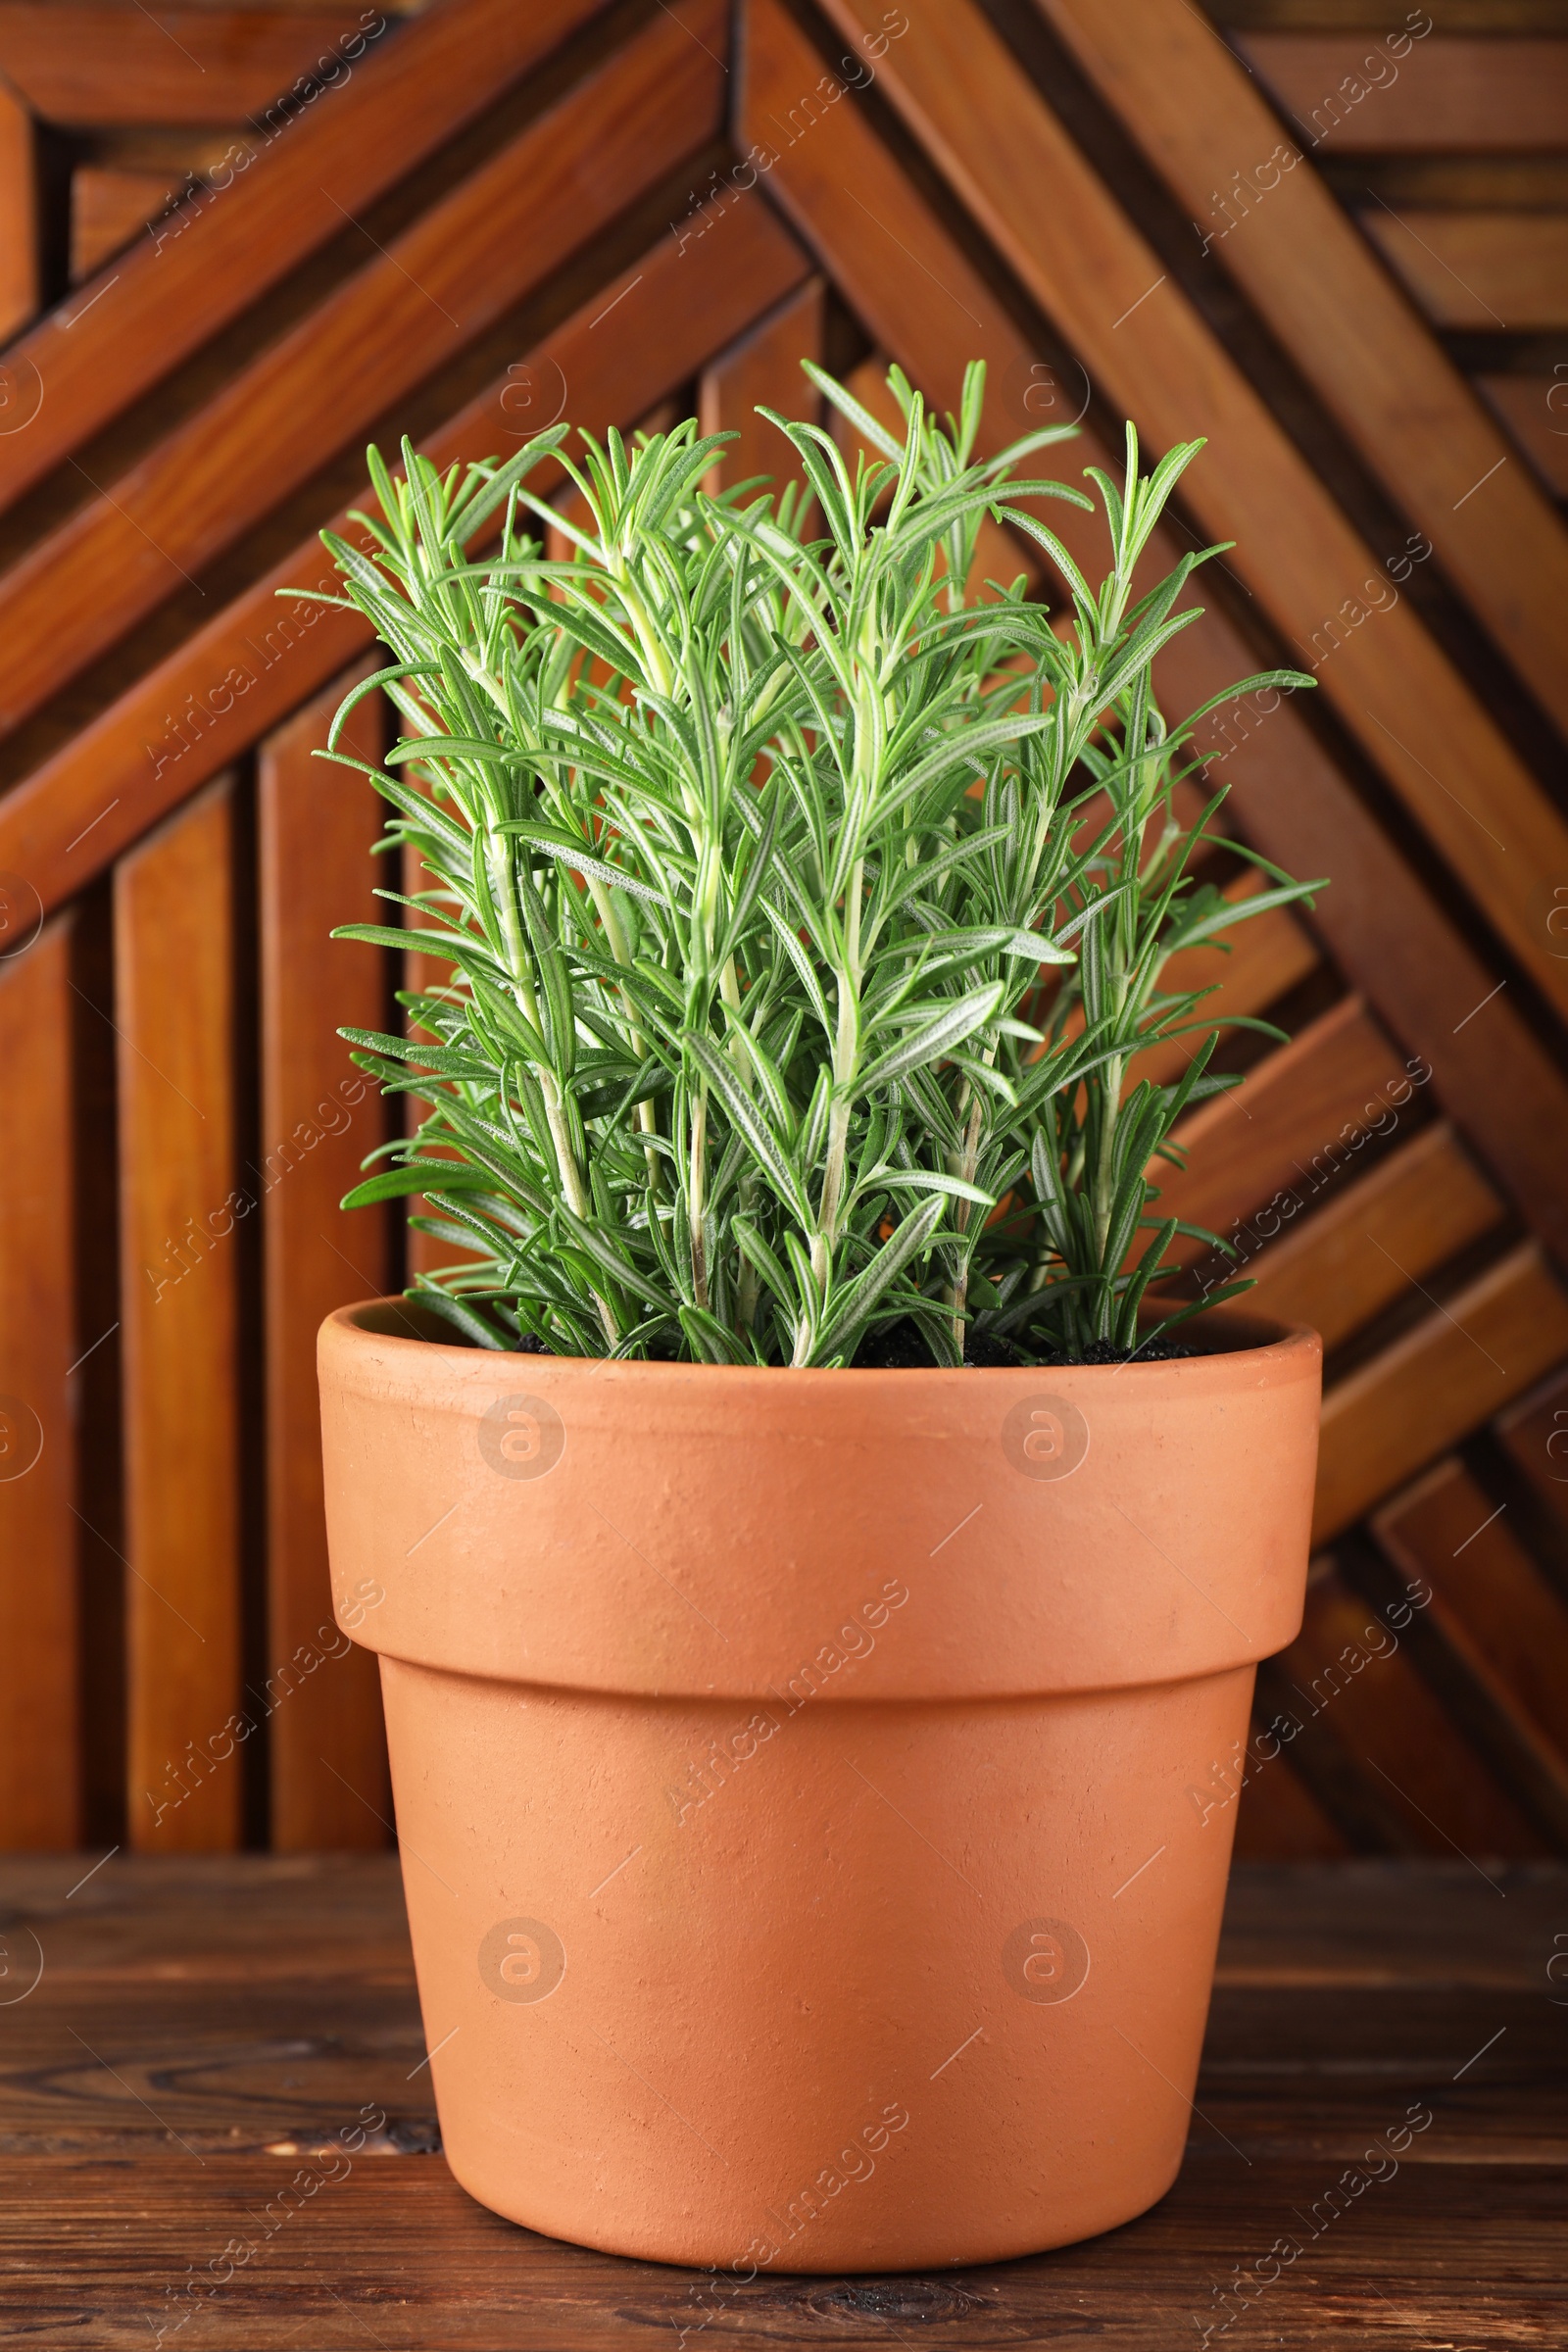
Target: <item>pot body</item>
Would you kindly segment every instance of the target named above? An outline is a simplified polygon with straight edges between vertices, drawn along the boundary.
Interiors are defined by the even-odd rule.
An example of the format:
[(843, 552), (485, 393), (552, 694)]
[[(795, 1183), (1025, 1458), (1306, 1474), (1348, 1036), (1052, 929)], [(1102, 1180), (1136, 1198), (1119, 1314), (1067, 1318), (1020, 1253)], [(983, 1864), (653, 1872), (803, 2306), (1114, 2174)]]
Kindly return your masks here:
[(1224, 1351), (1176, 1363), (1034, 1371), (797, 1372), (509, 1357), (433, 1343), (407, 1307), (385, 1302), (331, 1317), (320, 1340), (328, 1523), (338, 1622), (380, 1653), (405, 1886), (443, 2139), (456, 2177), (483, 2204), (536, 2230), (628, 2255), (730, 2269), (833, 2272), (969, 2264), (1046, 2249), (1132, 2219), (1170, 2186), (1188, 2132), (1235, 1813), (1213, 1799), (1246, 1736), (1254, 1666), (1299, 1627), (1315, 1460), (1319, 1353), (1314, 1336), (1210, 1318)]

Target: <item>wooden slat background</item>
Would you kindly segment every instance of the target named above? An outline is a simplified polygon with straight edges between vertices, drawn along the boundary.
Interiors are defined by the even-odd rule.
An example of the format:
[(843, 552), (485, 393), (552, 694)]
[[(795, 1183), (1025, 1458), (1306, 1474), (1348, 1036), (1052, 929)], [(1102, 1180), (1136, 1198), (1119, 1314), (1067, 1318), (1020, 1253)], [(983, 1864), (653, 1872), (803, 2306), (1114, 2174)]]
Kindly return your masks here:
[(239, 1704), (241, 1679), (244, 1410), (240, 1380), (239, 1072), (235, 1054), (237, 787), (227, 776), (207, 787), (119, 862), (115, 874), (115, 980), (121, 1207), (121, 1351), (124, 1382), (127, 1750), (132, 1840), (200, 1851), (237, 1842), (243, 1817), (238, 1776), (204, 1763), (203, 1753)]
[[(1204, 741), (1238, 831), (1287, 866), (1333, 876), (1313, 914), (1273, 916), (1193, 960), (1233, 1011), (1278, 1016), (1292, 1043), (1226, 1047), (1253, 1069), (1244, 1098), (1195, 1113), (1174, 1201), (1233, 1237), (1268, 1311), (1317, 1322), (1330, 1348), (1316, 1558), (1301, 1638), (1261, 1675), (1253, 1754), (1215, 1765), (1250, 1854), (1568, 1852), (1568, 7), (1559, 0), (1439, 0), (1393, 30), (1362, 0), (438, 0), (411, 8), (0, 0), (0, 1842), (158, 1850), (377, 1846), (389, 1812), (375, 1676), (329, 1625), (312, 1370), (316, 1322), (418, 1262), (392, 1210), (344, 1217), (335, 1204), (390, 1115), (359, 1083), (335, 1028), (391, 1018), (394, 959), (325, 939), (371, 901), (374, 796), (312, 758), (345, 685), (375, 658), (359, 620), (277, 598), (326, 578), (317, 531), (364, 501), (362, 443), (408, 432), (441, 464), (499, 453), (559, 412), (596, 430), (687, 414), (740, 434), (725, 479), (777, 462), (757, 403), (808, 413), (799, 359), (820, 357), (881, 414), (890, 360), (948, 407), (970, 356), (990, 364), (989, 446), (1044, 420), (1080, 422), (1061, 470), (1106, 460), (1131, 413), (1149, 449), (1208, 437), (1153, 560), (1214, 535), (1238, 542), (1202, 578), (1207, 616), (1163, 657), (1161, 692), (1177, 711), (1269, 661), (1312, 667), (1320, 691), (1210, 721)], [(1035, 549), (990, 528), (981, 568), (1055, 593)], [(1080, 562), (1101, 561), (1095, 530), (1054, 513)], [(368, 701), (355, 739), (373, 758), (388, 714)]]

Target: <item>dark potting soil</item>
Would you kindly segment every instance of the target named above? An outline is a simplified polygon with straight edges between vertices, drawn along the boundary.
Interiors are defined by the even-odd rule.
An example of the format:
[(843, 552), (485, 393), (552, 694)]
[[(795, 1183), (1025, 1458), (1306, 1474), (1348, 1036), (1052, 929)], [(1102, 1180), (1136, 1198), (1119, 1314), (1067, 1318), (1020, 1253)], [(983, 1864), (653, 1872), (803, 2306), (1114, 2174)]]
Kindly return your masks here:
[[(1171, 1339), (1152, 1340), (1135, 1350), (1118, 1348), (1106, 1341), (1092, 1341), (1080, 1354), (1055, 1351), (1037, 1353), (986, 1333), (971, 1331), (964, 1349), (965, 1368), (1026, 1368), (1074, 1364), (1102, 1365), (1136, 1360), (1143, 1362), (1188, 1358), (1202, 1351), (1189, 1344)], [(906, 1318), (871, 1336), (861, 1347), (852, 1368), (892, 1369), (931, 1368), (933, 1358), (916, 1325)]]
[[(970, 1335), (964, 1353), (964, 1368), (1023, 1368), (1079, 1364), (1103, 1365), (1132, 1361), (1149, 1362), (1191, 1358), (1204, 1351), (1183, 1342), (1167, 1339), (1147, 1342), (1134, 1350), (1119, 1348), (1107, 1341), (1091, 1341), (1079, 1355), (1057, 1351), (1034, 1354), (1004, 1340), (979, 1332)], [(870, 1337), (858, 1354), (852, 1368), (890, 1369), (933, 1369), (933, 1358), (917, 1327), (906, 1318)], [(552, 1357), (558, 1352), (532, 1333), (519, 1340), (515, 1352)]]

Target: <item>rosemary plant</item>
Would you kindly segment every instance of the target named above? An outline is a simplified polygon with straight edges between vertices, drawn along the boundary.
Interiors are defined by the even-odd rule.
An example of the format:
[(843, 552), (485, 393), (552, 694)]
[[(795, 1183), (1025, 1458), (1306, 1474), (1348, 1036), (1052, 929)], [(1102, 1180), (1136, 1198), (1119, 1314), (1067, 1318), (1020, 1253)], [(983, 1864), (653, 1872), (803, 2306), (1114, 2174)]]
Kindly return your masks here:
[[(722, 443), (689, 423), (628, 446), (551, 428), (509, 462), (441, 474), (405, 445), (401, 479), (371, 450), (371, 555), (327, 535), (346, 587), (393, 658), (345, 702), (384, 689), (408, 729), (373, 779), (392, 807), (384, 844), (432, 886), (385, 892), (413, 920), (338, 934), (429, 953), (451, 980), (403, 997), (410, 1035), (345, 1032), (367, 1071), (427, 1105), (421, 1124), (344, 1205), (422, 1195), (414, 1223), (467, 1254), (415, 1288), (472, 1341), (566, 1353), (804, 1365), (845, 1363), (889, 1324), (912, 1324), (932, 1361), (1134, 1348), (1174, 1233), (1149, 1173), (1186, 1106), (1235, 1080), (1207, 1069), (1218, 1026), (1196, 992), (1160, 989), (1169, 956), (1307, 891), (1281, 874), (1236, 905), (1194, 874), (1218, 798), (1189, 826), (1174, 813), (1194, 721), (1169, 731), (1151, 693), (1152, 662), (1199, 611), (1178, 605), (1197, 554), (1144, 594), (1133, 585), (1141, 555), (1196, 443), (1141, 477), (1131, 426), (1123, 487), (1090, 473), (1109, 534), (1110, 568), (1097, 592), (1023, 499), (1093, 500), (1016, 469), (1056, 431), (977, 456), (984, 375), (977, 366), (945, 427), (894, 370), (905, 434), (896, 439), (819, 369), (811, 379), (876, 454), (850, 466), (831, 433), (762, 412), (791, 442), (810, 502), (753, 483), (714, 499), (702, 487)], [(976, 541), (988, 513), (1039, 541), (1071, 588), (1060, 631), (1020, 580), (970, 594)], [(1180, 1083), (1128, 1082), (1139, 1050), (1178, 1036), (1193, 1044)], [(564, 474), (578, 495), (567, 515), (543, 495)], [(1272, 670), (1230, 691), (1310, 680)], [(571, 552), (547, 557), (547, 524)]]

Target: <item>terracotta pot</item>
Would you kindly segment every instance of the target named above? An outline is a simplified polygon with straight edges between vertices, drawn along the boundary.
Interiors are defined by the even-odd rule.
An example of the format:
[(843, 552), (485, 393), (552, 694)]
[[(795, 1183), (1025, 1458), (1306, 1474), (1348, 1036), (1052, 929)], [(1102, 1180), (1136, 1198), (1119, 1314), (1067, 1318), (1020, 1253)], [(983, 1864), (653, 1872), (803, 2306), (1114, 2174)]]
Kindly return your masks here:
[(1288, 1643), (1300, 1624), (1315, 1459), (1321, 1348), (1314, 1334), (1215, 1316), (1204, 1333), (1225, 1351), (1171, 1363), (1032, 1371), (764, 1371), (507, 1356), (441, 1343), (401, 1301), (335, 1313), (319, 1341), (328, 1519), (338, 1621), (380, 1655), (403, 1868), (431, 2070), (450, 2166), (474, 2198), (530, 2229), (620, 2253), (685, 2264), (821, 2273), (970, 2264), (1039, 2251), (1126, 2222), (1170, 2187), (1184, 2149), (1216, 1947), (1255, 1661)]

